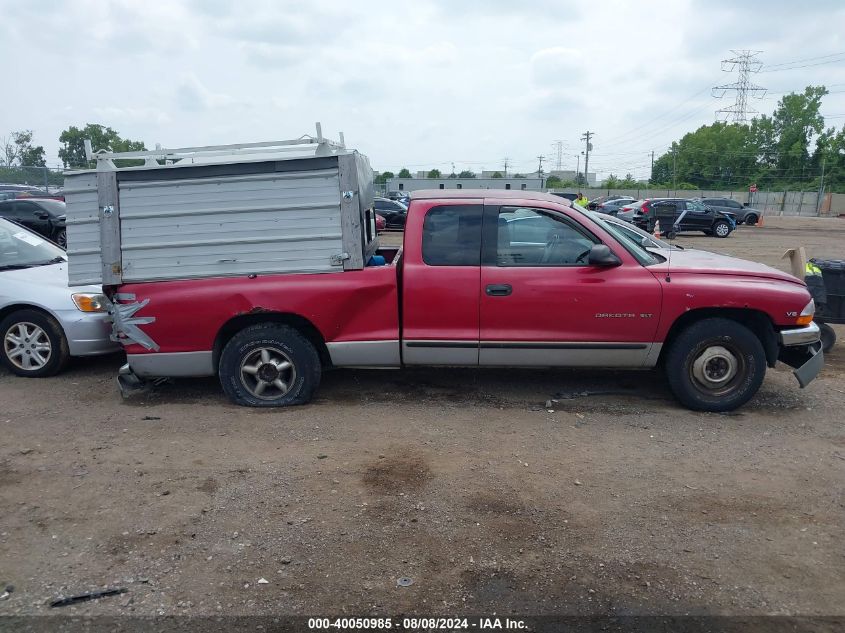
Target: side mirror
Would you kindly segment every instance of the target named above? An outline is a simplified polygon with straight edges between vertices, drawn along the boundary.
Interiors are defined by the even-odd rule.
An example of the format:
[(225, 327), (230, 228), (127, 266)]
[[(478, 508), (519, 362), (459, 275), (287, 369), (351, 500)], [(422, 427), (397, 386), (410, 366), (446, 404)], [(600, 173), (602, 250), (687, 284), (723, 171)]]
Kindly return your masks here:
[(588, 260), (588, 264), (592, 266), (611, 267), (621, 265), (621, 261), (610, 249), (606, 244), (594, 244), (590, 250)]

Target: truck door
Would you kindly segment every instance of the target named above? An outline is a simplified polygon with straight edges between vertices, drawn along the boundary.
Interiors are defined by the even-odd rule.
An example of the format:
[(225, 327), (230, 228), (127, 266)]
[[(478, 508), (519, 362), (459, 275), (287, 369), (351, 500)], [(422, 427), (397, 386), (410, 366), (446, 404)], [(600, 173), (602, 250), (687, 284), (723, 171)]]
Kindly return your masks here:
[[(485, 206), (481, 275), (480, 338), (480, 365), (639, 367), (650, 364), (656, 356), (653, 342), (659, 320), (662, 292), (659, 280), (630, 253), (609, 238), (604, 240), (571, 215), (545, 208), (494, 205)], [(623, 262), (619, 267), (589, 266), (587, 259), (591, 247), (604, 241)]]
[(406, 236), (419, 236), (406, 240), (402, 268), (402, 355), (404, 364), (449, 365), (478, 365), (481, 228), (483, 208), (481, 200), (463, 200), (444, 203), (419, 199), (412, 204), (418, 205), (409, 216)]

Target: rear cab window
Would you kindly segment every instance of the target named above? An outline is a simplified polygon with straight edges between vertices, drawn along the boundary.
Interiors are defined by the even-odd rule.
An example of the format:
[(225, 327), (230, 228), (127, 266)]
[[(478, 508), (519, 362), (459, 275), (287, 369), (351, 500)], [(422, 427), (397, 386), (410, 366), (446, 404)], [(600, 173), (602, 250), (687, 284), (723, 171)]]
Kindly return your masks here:
[(422, 259), (428, 266), (480, 266), (481, 250), (481, 226), (483, 210), (482, 205), (444, 205), (430, 208), (424, 218), (422, 241)]

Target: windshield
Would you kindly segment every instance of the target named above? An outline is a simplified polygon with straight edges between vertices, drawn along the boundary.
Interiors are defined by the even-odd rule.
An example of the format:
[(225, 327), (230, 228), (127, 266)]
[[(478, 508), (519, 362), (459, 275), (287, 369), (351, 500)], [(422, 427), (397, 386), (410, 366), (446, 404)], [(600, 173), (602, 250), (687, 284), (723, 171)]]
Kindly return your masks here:
[(600, 214), (585, 210), (581, 210), (579, 206), (579, 210), (609, 233), (634, 257), (638, 260), (641, 265), (645, 266), (659, 263), (660, 259), (649, 251), (625, 232), (611, 223), (604, 220)]
[(0, 218), (0, 270), (6, 270), (33, 267), (66, 261), (65, 253), (62, 249), (34, 233), (10, 221)]

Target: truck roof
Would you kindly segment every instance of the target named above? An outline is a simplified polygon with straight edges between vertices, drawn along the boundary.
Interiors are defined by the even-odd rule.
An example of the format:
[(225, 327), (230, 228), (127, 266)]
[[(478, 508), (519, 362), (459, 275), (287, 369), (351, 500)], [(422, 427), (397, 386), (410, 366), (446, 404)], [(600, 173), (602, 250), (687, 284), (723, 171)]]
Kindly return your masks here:
[(556, 203), (566, 206), (571, 206), (571, 202), (567, 199), (542, 192), (519, 190), (485, 189), (429, 189), (410, 192), (410, 199), (504, 199), (537, 200)]

